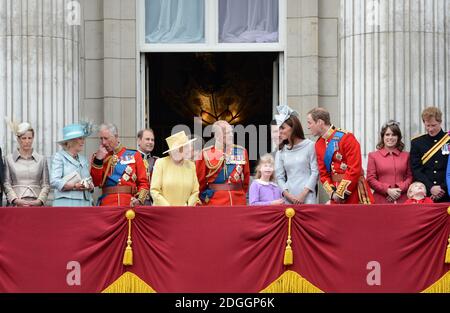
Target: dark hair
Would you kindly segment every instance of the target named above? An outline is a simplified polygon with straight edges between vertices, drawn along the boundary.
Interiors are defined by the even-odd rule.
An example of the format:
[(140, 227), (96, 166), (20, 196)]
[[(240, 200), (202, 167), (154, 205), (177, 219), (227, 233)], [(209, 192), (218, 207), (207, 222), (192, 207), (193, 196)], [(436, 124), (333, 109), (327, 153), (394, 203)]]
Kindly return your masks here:
[(319, 119), (323, 121), (324, 121), (325, 125), (331, 125), (331, 121), (329, 112), (326, 109), (322, 108), (315, 108), (313, 109), (307, 113), (307, 115), (311, 115), (311, 117), (316, 123)]
[(276, 120), (274, 118), (270, 123), (270, 125), (274, 125), (274, 126), (278, 125)]
[(398, 137), (396, 147), (399, 151), (403, 151), (403, 150), (405, 146), (403, 142), (402, 141), (402, 134), (399, 125), (399, 123), (393, 120), (388, 121), (385, 125), (383, 125), (380, 132), (380, 140), (377, 145), (377, 149), (381, 149), (384, 148), (384, 138), (385, 134), (389, 128), (393, 133), (394, 135)]
[[(286, 145), (290, 142), (293, 144), (295, 138), (304, 139), (305, 139), (305, 137), (303, 129), (300, 121), (297, 116), (293, 115), (292, 115), (279, 127), (282, 127), (284, 123), (285, 124), (286, 124), (292, 128), (292, 132), (291, 137), (287, 140), (282, 141), (279, 148), (280, 150)], [(293, 147), (292, 145), (291, 150)]]
[(145, 131), (149, 131), (150, 132), (154, 135), (154, 131), (150, 128), (146, 128), (141, 130), (140, 130), (137, 135), (137, 136), (141, 141), (143, 137)]

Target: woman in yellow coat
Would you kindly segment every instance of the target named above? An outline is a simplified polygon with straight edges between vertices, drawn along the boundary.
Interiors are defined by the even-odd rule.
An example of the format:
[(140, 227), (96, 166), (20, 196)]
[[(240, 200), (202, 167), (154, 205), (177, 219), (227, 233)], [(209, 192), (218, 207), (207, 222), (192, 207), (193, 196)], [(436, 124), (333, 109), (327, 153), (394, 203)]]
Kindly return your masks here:
[(195, 163), (185, 158), (186, 154), (184, 150), (196, 139), (190, 140), (183, 131), (166, 138), (169, 149), (164, 153), (169, 153), (169, 156), (157, 160), (154, 166), (151, 182), (151, 187), (150, 191), (153, 201), (153, 206), (196, 206), (199, 202), (199, 185), (195, 168)]

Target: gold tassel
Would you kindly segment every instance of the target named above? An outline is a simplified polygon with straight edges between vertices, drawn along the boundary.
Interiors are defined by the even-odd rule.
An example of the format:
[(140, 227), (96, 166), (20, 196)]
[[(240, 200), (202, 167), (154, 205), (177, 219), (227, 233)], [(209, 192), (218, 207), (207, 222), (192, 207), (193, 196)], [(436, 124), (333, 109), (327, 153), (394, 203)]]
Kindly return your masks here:
[(288, 234), (287, 245), (285, 250), (284, 259), (284, 265), (288, 266), (293, 264), (293, 252), (291, 246), (292, 242), (291, 237), (291, 227), (292, 219), (295, 215), (295, 210), (291, 208), (287, 208), (285, 212), (286, 217), (289, 219), (288, 222)]
[(131, 229), (132, 225), (131, 221), (135, 218), (135, 212), (132, 210), (128, 210), (125, 215), (128, 220), (128, 232), (127, 247), (126, 247), (123, 259), (123, 265), (128, 266), (134, 265), (133, 264), (133, 253), (131, 245), (132, 244), (131, 235)]

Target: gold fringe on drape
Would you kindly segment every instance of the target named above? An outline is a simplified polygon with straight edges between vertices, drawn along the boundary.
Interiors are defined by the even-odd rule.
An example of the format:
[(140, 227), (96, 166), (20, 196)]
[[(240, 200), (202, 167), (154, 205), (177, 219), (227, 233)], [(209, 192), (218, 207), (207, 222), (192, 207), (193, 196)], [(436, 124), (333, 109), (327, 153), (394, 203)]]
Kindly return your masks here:
[[(446, 248), (445, 261), (443, 261), (447, 264), (450, 264), (450, 236), (449, 234), (447, 249)], [(448, 207), (447, 212), (449, 216), (450, 214), (450, 207)]]
[(136, 275), (130, 272), (126, 272), (113, 283), (108, 287), (101, 293), (156, 293), (156, 291), (142, 280)]
[(449, 271), (439, 280), (426, 289), (427, 290), (422, 291), (422, 293), (450, 293), (450, 271)]
[(321, 290), (295, 272), (293, 271), (286, 271), (275, 281), (268, 286), (268, 287), (261, 291), (261, 293), (324, 293)]

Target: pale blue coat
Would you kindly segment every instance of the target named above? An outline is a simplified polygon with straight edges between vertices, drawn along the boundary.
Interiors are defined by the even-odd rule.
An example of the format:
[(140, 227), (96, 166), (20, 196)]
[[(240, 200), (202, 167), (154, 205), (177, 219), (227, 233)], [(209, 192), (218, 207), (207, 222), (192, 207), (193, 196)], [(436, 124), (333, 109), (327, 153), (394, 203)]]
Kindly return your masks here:
[(85, 157), (81, 155), (79, 155), (77, 160), (64, 150), (61, 150), (54, 155), (51, 166), (50, 173), (50, 183), (54, 189), (54, 199), (53, 206), (89, 206), (93, 205), (92, 194), (88, 191), (63, 191), (63, 188), (67, 181), (62, 178), (77, 170), (82, 179), (89, 177), (91, 177), (89, 169), (89, 164)]

